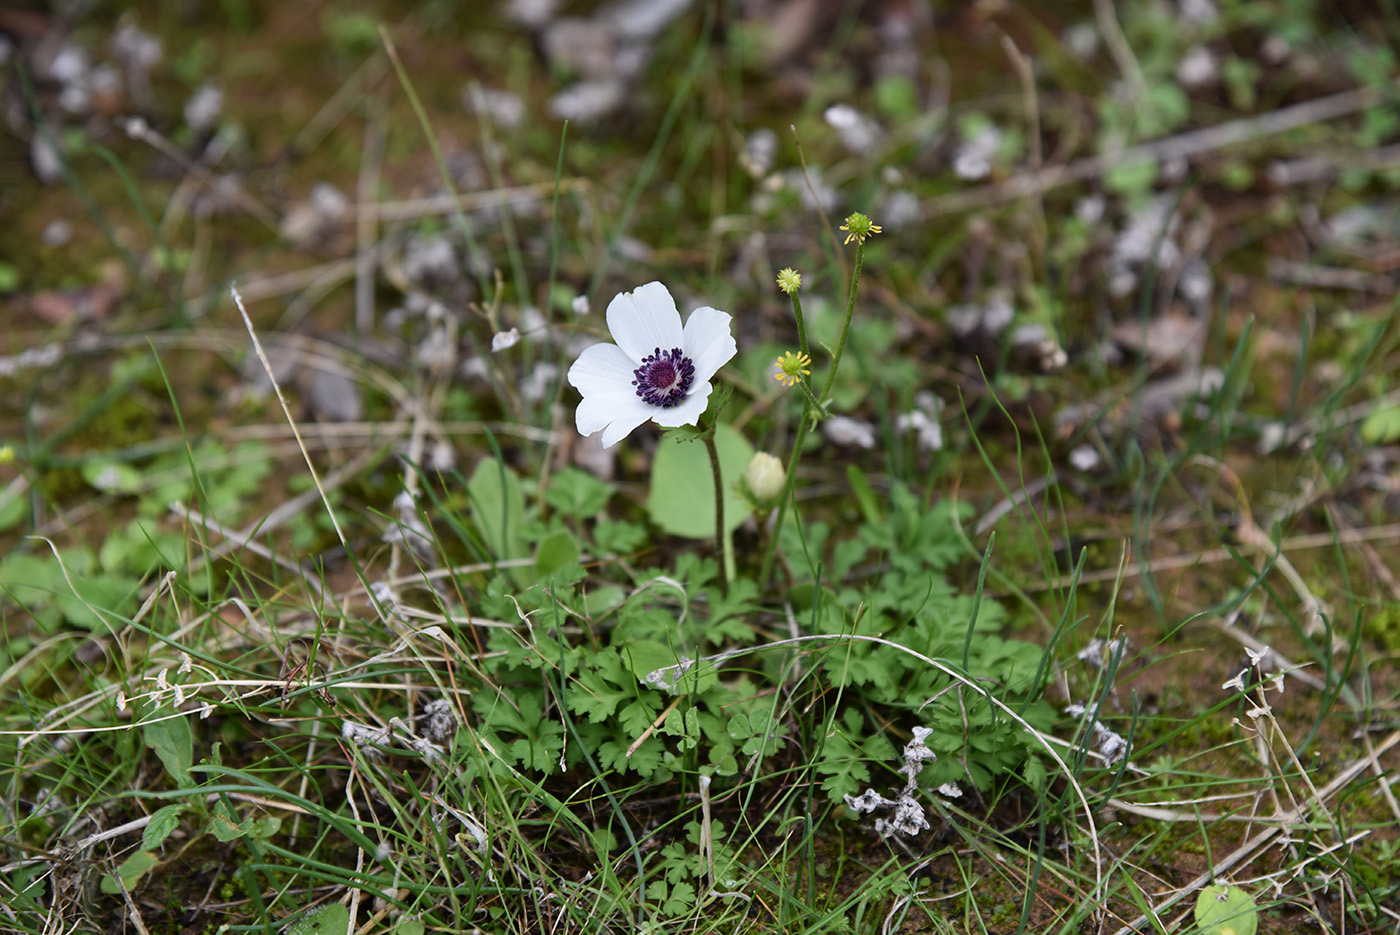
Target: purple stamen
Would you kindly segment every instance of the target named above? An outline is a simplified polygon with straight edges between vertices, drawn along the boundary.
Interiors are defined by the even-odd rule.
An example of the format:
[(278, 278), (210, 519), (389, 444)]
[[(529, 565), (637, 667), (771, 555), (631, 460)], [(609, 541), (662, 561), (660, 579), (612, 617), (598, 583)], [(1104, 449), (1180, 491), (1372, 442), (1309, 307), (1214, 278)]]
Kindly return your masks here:
[(677, 406), (685, 399), (694, 381), (694, 364), (679, 347), (664, 352), (657, 346), (652, 354), (642, 359), (641, 366), (635, 369), (632, 383), (637, 389), (637, 395), (647, 404), (667, 409)]

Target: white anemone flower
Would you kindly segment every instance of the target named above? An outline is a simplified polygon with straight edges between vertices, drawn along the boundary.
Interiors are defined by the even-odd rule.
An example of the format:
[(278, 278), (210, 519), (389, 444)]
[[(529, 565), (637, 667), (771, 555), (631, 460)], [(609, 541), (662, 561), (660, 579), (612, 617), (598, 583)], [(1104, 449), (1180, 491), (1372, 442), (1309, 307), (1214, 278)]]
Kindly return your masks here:
[(731, 331), (731, 315), (706, 306), (693, 310), (683, 326), (673, 297), (661, 282), (652, 282), (616, 296), (606, 310), (606, 321), (616, 344), (601, 343), (586, 348), (571, 367), (566, 378), (584, 396), (575, 413), (579, 434), (590, 435), (602, 430), (602, 447), (611, 447), (648, 419), (666, 428), (695, 424), (707, 406), (713, 375), (738, 352)]

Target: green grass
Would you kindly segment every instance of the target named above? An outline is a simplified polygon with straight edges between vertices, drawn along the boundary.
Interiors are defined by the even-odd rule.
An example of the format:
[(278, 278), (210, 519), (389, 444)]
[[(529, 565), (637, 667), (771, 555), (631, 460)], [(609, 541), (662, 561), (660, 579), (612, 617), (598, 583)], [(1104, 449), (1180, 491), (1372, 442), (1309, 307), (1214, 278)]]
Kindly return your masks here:
[[(438, 7), (283, 21), (256, 4), (224, 6), (239, 25), (218, 53), (180, 54), (156, 81), (158, 148), (54, 112), (53, 89), (9, 65), (4, 79), (67, 133), (63, 184), (10, 194), (0, 248), (20, 277), (0, 397), (0, 928), (8, 931), (437, 932), (1011, 933), (1393, 931), (1397, 916), (1395, 438), (1400, 328), (1382, 267), (1393, 233), (1329, 246), (1321, 221), (1393, 199), (1399, 179), (1364, 156), (1388, 138), (1379, 106), (1196, 155), (1179, 182), (1116, 167), (1010, 197), (1042, 148), (1044, 164), (1078, 166), (1111, 149), (1248, 118), (1353, 87), (1391, 96), (1390, 19), (1346, 23), (1321, 12), (1259, 23), (1250, 5), (1223, 3), (1220, 20), (1184, 27), (1145, 2), (1115, 8), (1147, 97), (1133, 106), (1112, 86), (1123, 48), (1075, 59), (1039, 10), (1015, 8), (994, 22), (1035, 65), (1036, 116), (993, 25), (952, 17), (916, 34), (921, 60), (952, 63), (948, 105), (936, 76), (873, 77), (889, 37), (854, 7), (825, 25), (791, 66), (810, 80), (801, 96), (768, 78), (759, 29), (733, 3), (671, 24), (619, 114), (565, 129), (547, 116), (547, 97), (578, 76), (492, 12), (466, 25)], [(565, 373), (583, 345), (608, 338), (603, 311), (613, 296), (659, 278), (681, 302), (730, 310), (738, 349), (698, 430), (661, 435), (648, 423), (617, 445), (605, 470), (577, 436)], [(1106, 356), (1111, 337), (1181, 311), (1180, 265), (1139, 262), (1127, 295), (1111, 290), (1114, 237), (1149, 197), (1164, 197), (1181, 222), (1152, 234), (1205, 260), (1215, 291), (1196, 308), (1215, 385), (1162, 402), (1163, 389), (1192, 362)], [(205, 76), (224, 80), (227, 154), (207, 171), (240, 176), (231, 213), (199, 210), (202, 174), (172, 180), (162, 147), (200, 154), (178, 106)], [(345, 221), (300, 244), (283, 242), (252, 206), (279, 218), (319, 180), (378, 190), (385, 207), (372, 228)], [(1218, 89), (1183, 91), (1174, 72), (1188, 45), (1253, 49), (1273, 28), (1313, 64), (1229, 65)], [(999, 292), (1069, 360), (1046, 369), (1002, 335), (955, 336), (955, 307)], [(98, 321), (30, 315), (99, 280), (109, 260), (128, 270), (115, 311)], [(1336, 164), (1335, 186), (1271, 186), (1236, 169), (1322, 154)], [(988, 181), (959, 180), (951, 167), (959, 142), (988, 121), (1004, 132)], [(465, 80), (522, 96), (523, 124), (495, 125), (457, 101)], [(834, 103), (859, 105), (886, 133), (865, 153), (848, 150), (822, 115)], [(710, 443), (729, 464), (732, 572), (713, 536)], [(738, 485), (749, 450), (772, 452), (789, 468), (790, 501)], [(927, 823), (887, 838), (847, 800), (871, 791)], [(901, 424), (925, 389), (939, 394), (943, 447), (928, 451)], [(869, 422), (873, 446), (840, 446), (803, 418), (819, 409)], [(799, 322), (813, 361), (806, 394), (772, 380), (774, 357), (799, 347)], [(1366, 278), (1361, 291), (1289, 285), (1269, 261)], [(756, 128), (779, 131), (775, 165), (753, 176), (738, 155)], [(40, 230), (58, 215), (94, 220), (72, 249), (40, 248)], [(189, 48), (218, 23), (152, 15), (170, 49)], [(437, 237), (454, 253), (445, 270), (419, 277), (405, 252)], [(1283, 692), (1245, 654), (1263, 645), (1288, 659)], [(886, 227), (863, 243), (840, 243), (852, 210)], [(785, 266), (803, 273), (799, 313), (773, 281)], [(99, 50), (113, 25), (97, 14), (76, 35)], [(832, 185), (840, 202), (804, 207), (808, 185)], [(914, 197), (918, 219), (890, 217), (893, 191)], [(351, 397), (362, 416), (347, 424), (330, 416)], [(1079, 213), (1084, 196), (1103, 197), (1101, 220)], [(493, 352), (493, 337), (515, 327), (521, 342)], [(249, 61), (280, 62), (276, 86)]]

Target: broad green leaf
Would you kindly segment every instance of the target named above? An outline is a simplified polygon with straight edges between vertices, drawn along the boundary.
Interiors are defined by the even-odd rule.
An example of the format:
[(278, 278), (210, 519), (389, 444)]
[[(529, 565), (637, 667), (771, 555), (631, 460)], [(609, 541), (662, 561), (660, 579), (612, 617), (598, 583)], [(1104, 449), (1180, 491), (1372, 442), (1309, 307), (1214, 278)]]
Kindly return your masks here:
[(287, 935), (343, 935), (347, 932), (350, 920), (348, 911), (345, 906), (339, 903), (332, 903), (318, 909), (311, 911), (286, 929)]
[(162, 719), (147, 723), (142, 726), (142, 734), (145, 745), (153, 749), (174, 781), (177, 788), (190, 788), (195, 786), (188, 771), (193, 764), (193, 745), (191, 729), (186, 717), (170, 717), (162, 715)]
[(628, 668), (639, 681), (644, 681), (650, 673), (658, 669), (676, 665), (678, 661), (676, 653), (669, 647), (659, 642), (650, 640), (636, 640), (628, 642), (620, 648), (624, 660)]
[(545, 538), (538, 546), (535, 556), (536, 574), (542, 579), (552, 574), (564, 566), (577, 562), (580, 554), (579, 546), (570, 533), (565, 530), (558, 530)]
[(1370, 444), (1388, 444), (1400, 439), (1400, 406), (1379, 407), (1371, 412), (1362, 423), (1360, 430), (1363, 439)]
[(55, 602), (69, 622), (75, 626), (95, 631), (105, 631), (109, 625), (120, 625), (114, 618), (122, 617), (135, 610), (136, 599), (141, 583), (133, 578), (118, 575), (77, 573), (70, 570), (69, 578), (79, 593), (75, 595), (67, 580), (60, 576), (53, 584), (55, 591)]
[(0, 531), (6, 531), (19, 525), (29, 518), (31, 502), (29, 496), (18, 494), (7, 495), (7, 490), (0, 489)]
[(870, 524), (879, 524), (883, 522), (883, 517), (879, 508), (877, 498), (863, 471), (855, 465), (847, 465), (847, 477), (853, 494), (860, 509), (864, 521)]
[(1215, 884), (1204, 887), (1199, 894), (1195, 908), (1195, 921), (1203, 935), (1254, 935), (1258, 925), (1258, 916), (1256, 904), (1246, 891), (1239, 887), (1222, 884)]
[(123, 884), (128, 892), (134, 888), (142, 876), (158, 863), (156, 854), (142, 849), (130, 855), (118, 866), (116, 875), (109, 874), (103, 877), (100, 886), (102, 892), (112, 895), (121, 893)]
[(147, 850), (154, 850), (160, 847), (168, 836), (179, 824), (179, 816), (190, 807), (183, 803), (179, 803), (161, 807), (153, 814), (142, 835), (142, 847)]
[(525, 557), (528, 553), (521, 534), (524, 520), (524, 500), (519, 481), (510, 469), (494, 459), (485, 459), (478, 465), (467, 484), (473, 519), (493, 557), (497, 560)]
[(0, 594), (6, 594), (24, 606), (50, 603), (53, 597), (52, 579), (58, 572), (56, 565), (34, 555), (12, 554), (0, 562)]
[[(658, 447), (653, 463), (647, 509), (653, 523), (669, 534), (698, 539), (712, 538), (715, 534), (715, 498), (712, 468), (706, 446), (701, 442), (671, 443), (663, 441)], [(732, 486), (745, 472), (753, 453), (752, 445), (737, 431), (724, 423), (716, 428), (715, 439), (725, 491), (725, 524), (727, 533), (741, 525), (748, 514), (747, 507)]]
[(127, 494), (136, 492), (141, 488), (143, 480), (142, 472), (129, 463), (101, 458), (83, 462), (80, 472), (87, 483), (96, 489), (105, 493), (118, 493)]
[(626, 595), (622, 588), (615, 585), (606, 585), (588, 591), (584, 596), (584, 606), (585, 612), (590, 619), (595, 619), (613, 610), (623, 603)]

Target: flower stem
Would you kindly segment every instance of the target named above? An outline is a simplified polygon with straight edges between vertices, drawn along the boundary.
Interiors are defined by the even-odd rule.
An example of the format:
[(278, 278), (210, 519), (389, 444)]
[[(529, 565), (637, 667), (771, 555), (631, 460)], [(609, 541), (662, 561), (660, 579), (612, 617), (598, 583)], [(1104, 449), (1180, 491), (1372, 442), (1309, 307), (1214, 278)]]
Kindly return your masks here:
[(810, 351), (805, 324), (805, 318), (801, 306), (799, 293), (795, 290), (789, 294), (794, 311), (799, 341), (799, 348), (801, 353), (810, 357)]
[(864, 251), (864, 240), (857, 240), (856, 255), (849, 291), (848, 304), (839, 339), (825, 385), (818, 399), (823, 403), (832, 391), (839, 366), (847, 341), (850, 325), (852, 320), (858, 285), (862, 271)]
[(793, 500), (797, 465), (805, 438), (812, 422), (812, 402), (805, 401), (803, 416), (795, 437), (787, 468), (787, 473), (783, 495), (777, 506), (777, 516), (770, 536), (767, 541), (758, 579), (759, 594), (765, 591), (789, 502)]
[(724, 519), (725, 489), (722, 482), (721, 466), (715, 438), (714, 425), (702, 436), (709, 455), (712, 471), (715, 494), (715, 519), (717, 547), (721, 554), (722, 568), (720, 579), (721, 594), (727, 598), (729, 581), (735, 576), (735, 563), (732, 542), (725, 528)]
[[(864, 239), (857, 239), (855, 262), (848, 297), (848, 304), (838, 343), (833, 356), (831, 367), (821, 393), (814, 397), (805, 380), (802, 387), (806, 390), (802, 420), (797, 430), (788, 464), (786, 484), (782, 499), (778, 504), (776, 521), (765, 548), (758, 579), (759, 593), (766, 589), (788, 504), (793, 501), (798, 462), (806, 436), (814, 420), (823, 410), (823, 404), (831, 393), (848, 338), (864, 256)], [(799, 337), (803, 352), (808, 352), (804, 318), (795, 289), (790, 295), (798, 325)]]

